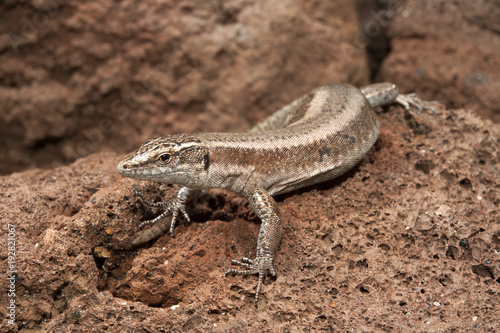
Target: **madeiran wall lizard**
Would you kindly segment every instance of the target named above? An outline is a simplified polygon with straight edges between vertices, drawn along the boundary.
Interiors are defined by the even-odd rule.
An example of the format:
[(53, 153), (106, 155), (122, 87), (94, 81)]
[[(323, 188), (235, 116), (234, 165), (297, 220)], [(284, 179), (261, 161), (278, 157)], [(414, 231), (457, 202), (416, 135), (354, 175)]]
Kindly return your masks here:
[(282, 221), (279, 209), (273, 196), (332, 179), (344, 173), (360, 162), (377, 140), (380, 125), (374, 107), (399, 102), (407, 109), (412, 105), (421, 111), (423, 104), (414, 94), (400, 95), (397, 86), (391, 83), (378, 83), (359, 89), (343, 83), (319, 87), (279, 110), (246, 133), (207, 133), (171, 135), (148, 141), (117, 165), (117, 170), (121, 175), (138, 179), (181, 185), (174, 201), (150, 203), (135, 186), (136, 192), (147, 205), (166, 208), (164, 212), (156, 218), (142, 223), (141, 227), (147, 224), (154, 225), (133, 240), (132, 244), (137, 245), (147, 242), (159, 236), (168, 228), (173, 237), (175, 224), (179, 211), (189, 221), (185, 204), (200, 190), (215, 188), (227, 189), (247, 198), (262, 223), (258, 237), (255, 259), (243, 258), (241, 262), (232, 259), (231, 263), (241, 266), (244, 270), (228, 269), (225, 274), (259, 274), (255, 297), (257, 303), (263, 280), (267, 271), (276, 277), (275, 256), (282, 237)]

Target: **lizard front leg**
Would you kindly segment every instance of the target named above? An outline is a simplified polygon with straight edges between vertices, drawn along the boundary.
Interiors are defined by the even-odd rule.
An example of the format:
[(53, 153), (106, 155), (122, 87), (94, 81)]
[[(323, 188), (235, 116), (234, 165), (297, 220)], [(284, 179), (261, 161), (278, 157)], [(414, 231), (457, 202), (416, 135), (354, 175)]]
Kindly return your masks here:
[(256, 255), (255, 259), (242, 258), (242, 262), (233, 259), (230, 263), (242, 266), (248, 270), (243, 270), (229, 269), (224, 274), (245, 274), (243, 275), (255, 274), (259, 275), (255, 298), (255, 302), (257, 303), (262, 284), (267, 270), (269, 270), (272, 276), (276, 276), (276, 271), (274, 262), (276, 253), (281, 240), (283, 230), (280, 212), (274, 199), (264, 189), (258, 189), (248, 194), (248, 198), (254, 210), (262, 222), (258, 238), (257, 245)]
[[(183, 187), (179, 190), (175, 199), (167, 202), (158, 202), (152, 203), (145, 198), (138, 186), (134, 186), (134, 190), (137, 196), (139, 196), (145, 204), (151, 207), (162, 207), (166, 208), (164, 212), (154, 219), (142, 222), (139, 226), (139, 228), (152, 224), (152, 227), (142, 232), (132, 241), (132, 245), (134, 246), (146, 243), (160, 236), (168, 229), (173, 238), (175, 235), (174, 229), (175, 227), (175, 222), (178, 216), (179, 211), (182, 213), (187, 222), (191, 222), (186, 210), (186, 202), (191, 199), (196, 191), (186, 187)], [(167, 218), (171, 215), (170, 219)]]

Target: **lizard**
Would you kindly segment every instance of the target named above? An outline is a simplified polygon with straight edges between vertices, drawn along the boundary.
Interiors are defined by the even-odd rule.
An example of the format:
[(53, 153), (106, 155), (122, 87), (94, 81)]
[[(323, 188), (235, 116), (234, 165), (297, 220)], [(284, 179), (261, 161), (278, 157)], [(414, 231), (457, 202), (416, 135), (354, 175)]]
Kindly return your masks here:
[[(257, 305), (263, 281), (268, 271), (276, 278), (275, 258), (283, 233), (282, 217), (273, 196), (292, 191), (332, 179), (343, 174), (359, 163), (378, 139), (380, 124), (374, 107), (400, 102), (407, 109), (414, 105), (420, 112), (424, 107), (423, 102), (414, 94), (400, 95), (396, 84), (386, 82), (369, 85), (361, 89), (345, 84), (335, 84), (318, 87), (279, 110), (245, 133), (214, 133), (176, 134), (147, 141), (139, 149), (117, 164), (117, 170), (122, 176), (182, 186), (173, 201), (150, 203), (135, 185), (134, 190), (146, 205), (165, 208), (164, 212), (152, 220), (143, 222), (140, 226), (154, 224), (151, 228), (144, 231), (132, 241), (132, 245), (141, 245), (159, 236), (168, 229), (173, 238), (176, 220), (180, 212), (189, 223), (190, 219), (186, 211), (186, 204), (201, 190), (221, 188), (235, 192), (247, 199), (261, 222), (255, 259), (243, 258), (239, 261), (231, 260), (231, 264), (242, 266), (243, 270), (229, 269), (224, 274), (258, 274), (255, 299)], [(170, 216), (170, 222), (165, 221)]]

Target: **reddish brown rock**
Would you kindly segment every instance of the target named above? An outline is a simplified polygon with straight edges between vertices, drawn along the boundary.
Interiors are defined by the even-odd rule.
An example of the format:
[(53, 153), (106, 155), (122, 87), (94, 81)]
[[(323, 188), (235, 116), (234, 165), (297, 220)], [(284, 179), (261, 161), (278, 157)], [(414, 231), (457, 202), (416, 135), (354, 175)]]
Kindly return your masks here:
[[(369, 76), (364, 54), (365, 40), (356, 34), (356, 20), (352, 1), (282, 2), (226, 1), (215, 4), (204, 1), (88, 2), (35, 0), (23, 3), (8, 1), (0, 5), (2, 26), (0, 44), (0, 170), (4, 173), (36, 166), (46, 167), (0, 177), (1, 266), (15, 269), (15, 298), (9, 296), (10, 280), (0, 278), (0, 332), (57, 331), (184, 331), (189, 332), (322, 331), (497, 331), (500, 303), (499, 127), (467, 110), (437, 108), (437, 114), (409, 115), (397, 106), (379, 110), (382, 132), (374, 148), (359, 166), (339, 179), (277, 198), (286, 226), (277, 261), (278, 279), (265, 279), (258, 309), (252, 304), (257, 277), (223, 276), (232, 259), (254, 255), (259, 223), (245, 199), (214, 189), (198, 200), (190, 212), (193, 223), (178, 222), (176, 239), (165, 235), (143, 247), (129, 247), (139, 223), (160, 213), (145, 207), (133, 194), (134, 180), (119, 177), (114, 168), (123, 155), (152, 137), (177, 132), (212, 131), (241, 131), (315, 86), (333, 82), (366, 83)], [(486, 110), (497, 97), (498, 52), (491, 52), (497, 44), (497, 9), (488, 2), (407, 2), (394, 2), (398, 15), (390, 29), (394, 47), (379, 75), (429, 99)], [(176, 187), (141, 182), (145, 194), (154, 201), (173, 197)], [(9, 324), (8, 301), (16, 300), (14, 327)], [(385, 21), (371, 20), (370, 28), (384, 27)], [(52, 167), (79, 158), (68, 166)]]
[[(144, 206), (133, 194), (133, 180), (120, 177), (113, 168), (122, 156), (114, 154), (95, 154), (70, 165), (49, 171), (37, 169), (0, 178), (0, 217), (5, 226), (13, 225), (16, 244), (16, 328), (23, 332), (29, 328), (39, 331), (88, 331), (92, 329), (114, 331), (132, 330), (203, 331), (349, 330), (361, 331), (398, 330), (437, 331), (498, 330), (499, 288), (500, 277), (498, 252), (500, 244), (499, 197), (500, 180), (499, 129), (467, 111), (438, 109), (438, 115), (425, 114), (418, 116), (407, 114), (398, 106), (381, 113), (381, 135), (375, 147), (358, 167), (339, 179), (277, 198), (286, 227), (277, 259), (278, 279), (266, 279), (257, 309), (253, 302), (257, 277), (223, 276), (223, 271), (231, 266), (229, 260), (254, 255), (259, 223), (245, 199), (221, 190), (210, 191), (196, 202), (190, 211), (193, 221), (189, 226), (182, 219), (178, 222), (176, 239), (165, 234), (147, 246), (131, 249), (130, 242), (140, 221), (151, 218), (158, 213)], [(176, 187), (141, 182), (144, 192), (153, 200), (172, 198)], [(6, 306), (1, 306), (0, 311), (3, 317), (0, 332), (12, 331), (6, 319)], [(3, 267), (9, 262), (5, 246), (2, 251)], [(0, 289), (8, 290), (7, 279), (0, 279)], [(9, 299), (4, 292), (1, 304)]]
[(215, 131), (243, 131), (294, 98), (322, 84), (344, 82), (360, 85), (367, 83), (368, 76), (364, 49), (348, 47), (353, 42), (357, 29), (356, 12), (351, 0), (334, 3), (326, 0), (312, 3), (287, 0), (278, 2), (258, 1), (162, 1), (118, 2), (109, 0), (92, 2), (50, 0), (46, 2), (32, 0), (26, 3), (4, 3), (0, 8), (3, 13), (0, 47), (0, 129), (2, 144), (0, 159), (0, 172), (4, 174), (31, 167), (53, 167), (99, 151), (129, 152), (149, 138), (180, 132)]
[(500, 6), (497, 0), (467, 1), (428, 0), (424, 1), (410, 0), (398, 7), (389, 29), (389, 37), (392, 41), (392, 50), (385, 60), (378, 76), (379, 80), (389, 80), (398, 84), (404, 92), (416, 92), (428, 100), (436, 100), (452, 108), (465, 107), (475, 110), (478, 114), (500, 124)]

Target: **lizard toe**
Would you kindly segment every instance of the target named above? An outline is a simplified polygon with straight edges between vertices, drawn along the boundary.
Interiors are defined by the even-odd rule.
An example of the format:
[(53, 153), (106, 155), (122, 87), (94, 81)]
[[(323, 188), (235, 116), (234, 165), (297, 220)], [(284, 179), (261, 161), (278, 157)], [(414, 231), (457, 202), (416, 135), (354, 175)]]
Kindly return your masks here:
[(262, 256), (260, 257), (256, 257), (255, 259), (243, 258), (241, 262), (236, 260), (231, 260), (231, 263), (246, 268), (247, 270), (228, 269), (225, 273), (225, 275), (230, 274), (243, 275), (247, 275), (258, 274), (258, 281), (256, 289), (255, 300), (257, 304), (263, 282), (268, 269), (273, 277), (277, 276), (276, 271), (274, 264), (274, 261), (272, 257)]

